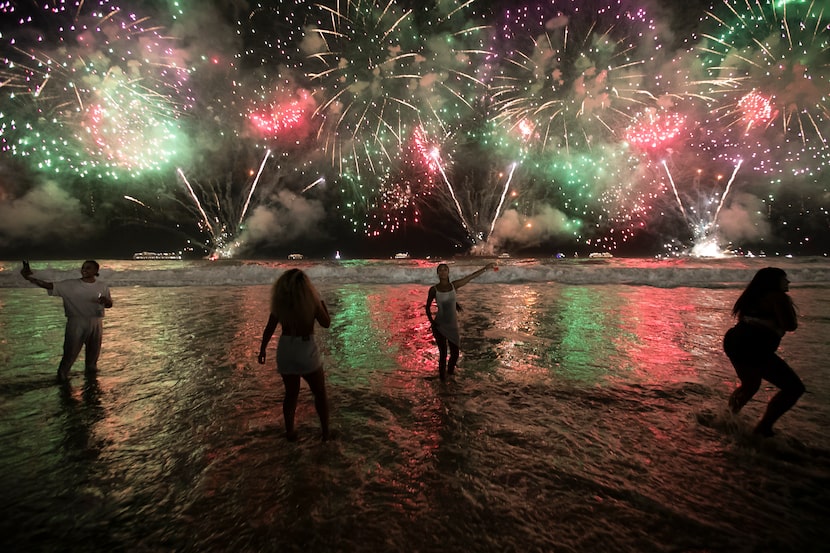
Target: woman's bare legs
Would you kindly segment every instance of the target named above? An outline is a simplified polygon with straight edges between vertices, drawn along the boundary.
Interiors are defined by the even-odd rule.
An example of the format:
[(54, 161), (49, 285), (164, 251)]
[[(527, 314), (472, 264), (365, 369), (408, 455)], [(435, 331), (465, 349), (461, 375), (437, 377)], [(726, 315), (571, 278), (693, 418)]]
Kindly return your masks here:
[(448, 340), (443, 335), (436, 331), (433, 331), (433, 336), (439, 351), (439, 376), (442, 381), (446, 379), (447, 358), (448, 346)]
[[(324, 441), (329, 440), (329, 411), (324, 371), (321, 369), (313, 373), (302, 375), (303, 379), (307, 382), (314, 397), (315, 408), (321, 423), (322, 437)], [(294, 422), (300, 387), (300, 375), (282, 375), (285, 388), (285, 398), (283, 404), (283, 412), (286, 428), (286, 436), (289, 441), (294, 441), (297, 437)]]
[(323, 441), (327, 441), (330, 437), (329, 428), (329, 409), (327, 397), (327, 392), (325, 384), (325, 372), (321, 369), (313, 373), (303, 375), (313, 394), (314, 398), (315, 406), (321, 425), (321, 434)]
[(449, 349), (449, 360), (447, 366), (447, 371), (449, 375), (453, 375), (455, 371), (460, 352), (459, 346), (451, 341), (447, 340)]
[(792, 408), (805, 391), (805, 387), (794, 371), (776, 353), (764, 359), (754, 359), (748, 362), (732, 362), (742, 383), (729, 397), (729, 407), (733, 413), (737, 413), (756, 394), (760, 387), (762, 378), (768, 381), (780, 389), (770, 401), (764, 414), (755, 428), (755, 433), (765, 436), (773, 436), (773, 424), (785, 413)]
[(773, 355), (769, 363), (762, 368), (761, 376), (780, 389), (769, 402), (765, 412), (755, 429), (755, 432), (764, 436), (773, 436), (773, 424), (785, 413), (794, 406), (805, 391), (805, 387), (800, 379), (789, 365), (777, 355)]
[(294, 426), (295, 413), (300, 389), (300, 375), (282, 375), (285, 391), (285, 397), (283, 403), (283, 412), (286, 429), (286, 438), (290, 441), (296, 440), (297, 436)]

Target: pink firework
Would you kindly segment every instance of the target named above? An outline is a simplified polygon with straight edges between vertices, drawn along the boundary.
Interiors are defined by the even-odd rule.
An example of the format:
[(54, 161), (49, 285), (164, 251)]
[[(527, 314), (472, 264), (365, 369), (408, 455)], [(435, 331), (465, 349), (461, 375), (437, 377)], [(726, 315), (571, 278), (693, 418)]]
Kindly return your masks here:
[(440, 169), (439, 164), (440, 156), (437, 147), (429, 143), (424, 132), (420, 125), (415, 128), (412, 137), (412, 144), (414, 148), (420, 155), (423, 163), (430, 173), (436, 174)]
[(290, 97), (275, 98), (265, 103), (264, 107), (255, 108), (249, 112), (248, 119), (259, 134), (271, 139), (283, 141), (301, 141), (311, 133), (310, 115), (314, 109), (314, 101), (306, 90), (299, 90)]
[(679, 137), (685, 128), (686, 118), (681, 114), (674, 112), (648, 110), (625, 130), (625, 138), (631, 145), (641, 150), (654, 151), (662, 150)]
[(532, 136), (534, 132), (534, 126), (529, 120), (522, 118), (517, 125), (517, 129), (524, 141), (529, 140)]
[(777, 114), (770, 99), (761, 94), (754, 89), (738, 101), (738, 108), (742, 114), (741, 120), (746, 124), (746, 133), (753, 127), (768, 124)]

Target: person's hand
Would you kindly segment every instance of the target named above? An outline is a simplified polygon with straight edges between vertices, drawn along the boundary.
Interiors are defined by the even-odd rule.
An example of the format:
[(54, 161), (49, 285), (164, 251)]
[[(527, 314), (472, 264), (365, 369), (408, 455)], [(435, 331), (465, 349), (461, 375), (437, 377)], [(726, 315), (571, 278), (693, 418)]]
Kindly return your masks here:
[(266, 360), (266, 352), (261, 350), (258, 356), (258, 363), (260, 364), (264, 364)]
[(485, 267), (485, 269), (492, 269), (496, 267), (496, 263), (492, 262), (489, 262)]
[(23, 277), (28, 280), (32, 275), (34, 273), (28, 265), (24, 265), (20, 272)]

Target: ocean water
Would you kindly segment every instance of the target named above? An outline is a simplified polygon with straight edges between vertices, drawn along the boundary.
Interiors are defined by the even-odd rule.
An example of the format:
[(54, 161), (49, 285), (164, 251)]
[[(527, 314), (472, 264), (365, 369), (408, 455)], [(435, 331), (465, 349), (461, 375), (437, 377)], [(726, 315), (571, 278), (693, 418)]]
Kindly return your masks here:
[[(325, 359), (335, 440), (322, 443), (310, 393), (303, 384), (297, 414), (298, 443), (286, 442), (281, 413), (282, 384), (274, 368), (274, 340), (265, 366), (255, 360), (268, 314), (269, 284), (290, 264), (281, 261), (185, 262), (102, 261), (102, 275), (113, 287), (114, 308), (108, 311), (98, 375), (84, 375), (82, 360), (76, 363), (69, 389), (54, 384), (65, 322), (60, 301), (21, 280), (16, 263), (0, 263), (0, 490), (0, 548), (4, 551), (259, 551), (711, 552), (826, 551), (830, 538), (830, 386), (826, 363), (830, 330), (830, 261), (820, 258), (716, 260), (506, 260), (459, 291), (462, 356), (456, 376), (445, 384), (437, 378), (437, 355), (423, 311), (428, 285), (435, 281), (435, 260), (300, 261), (316, 281), (333, 314), (332, 327), (316, 333)], [(780, 352), (800, 375), (809, 391), (777, 424), (777, 436), (762, 440), (750, 432), (775, 390), (766, 384), (738, 416), (728, 414), (725, 403), (737, 380), (720, 346), (732, 303), (756, 270), (769, 264), (786, 268), (800, 316), (800, 328), (784, 338)], [(80, 260), (31, 263), (41, 279), (78, 276)], [(451, 264), (451, 279), (481, 267), (483, 260), (458, 259)]]

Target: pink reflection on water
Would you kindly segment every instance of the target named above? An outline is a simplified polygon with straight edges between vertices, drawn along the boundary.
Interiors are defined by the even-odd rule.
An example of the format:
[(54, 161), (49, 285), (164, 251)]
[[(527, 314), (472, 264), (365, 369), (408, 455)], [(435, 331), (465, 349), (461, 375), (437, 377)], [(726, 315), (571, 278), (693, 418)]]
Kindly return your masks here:
[[(549, 366), (542, 358), (544, 350), (552, 348), (554, 343), (544, 335), (546, 331), (541, 320), (545, 308), (540, 288), (515, 285), (508, 290), (494, 318), (494, 324), (499, 329), (497, 333), (499, 340), (495, 350), (504, 372), (510, 372), (513, 381), (521, 374), (523, 378), (534, 378), (532, 374), (547, 373), (556, 367)], [(537, 344), (540, 346), (527, 348), (527, 344)]]
[(428, 288), (424, 286), (384, 286), (367, 297), (368, 313), (372, 314), (378, 337), (377, 348), (390, 353), (393, 371), (375, 371), (377, 382), (385, 396), (407, 405), (407, 409), (388, 409), (388, 419), (383, 421), (384, 432), (389, 442), (393, 444), (396, 455), (385, 463), (372, 467), (373, 477), (394, 491), (386, 500), (390, 507), (401, 512), (407, 512), (428, 505), (429, 477), (438, 462), (450, 409), (448, 387), (453, 383), (441, 383), (437, 377), (437, 351), (424, 310), (424, 305)]
[[(728, 323), (728, 307), (714, 303), (710, 291), (694, 288), (677, 288), (671, 289), (640, 287), (629, 287), (621, 293), (626, 302), (625, 317), (622, 322), (625, 333), (619, 337), (618, 345), (625, 353), (638, 377), (659, 384), (695, 379), (702, 368), (701, 361), (706, 361), (707, 366), (719, 359), (712, 359), (711, 351), (719, 351), (722, 334)], [(699, 328), (709, 329), (704, 333), (700, 333)], [(699, 359), (705, 353), (705, 359)]]
[(619, 337), (618, 346), (624, 349), (635, 370), (645, 372), (650, 378), (658, 378), (664, 381), (677, 379), (679, 372), (686, 372), (689, 354), (683, 347), (685, 327), (681, 316), (685, 312), (693, 311), (695, 307), (690, 301), (687, 289), (665, 289), (633, 288), (623, 294), (628, 303), (625, 307), (626, 315), (622, 322), (624, 331), (628, 334)]

